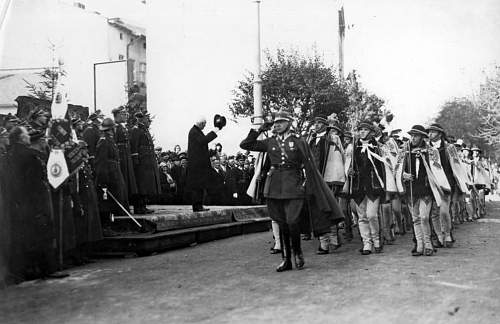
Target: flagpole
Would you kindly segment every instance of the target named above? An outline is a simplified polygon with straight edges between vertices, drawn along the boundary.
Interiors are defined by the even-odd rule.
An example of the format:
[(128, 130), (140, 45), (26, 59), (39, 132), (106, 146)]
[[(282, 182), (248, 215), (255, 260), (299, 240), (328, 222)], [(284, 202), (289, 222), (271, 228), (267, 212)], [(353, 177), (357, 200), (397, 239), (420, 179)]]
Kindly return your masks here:
[(338, 67), (339, 71), (339, 75), (340, 81), (344, 81), (344, 48), (345, 28), (344, 9), (342, 5), (341, 10), (338, 10), (338, 15), (339, 21), (338, 32), (339, 60), (339, 65)]
[(256, 4), (257, 14), (257, 29), (256, 46), (255, 67), (253, 87), (253, 100), (254, 108), (253, 125), (261, 125), (263, 122), (262, 94), (261, 64), (261, 41), (260, 36), (261, 32), (260, 11), (260, 6), (261, 0), (253, 0)]

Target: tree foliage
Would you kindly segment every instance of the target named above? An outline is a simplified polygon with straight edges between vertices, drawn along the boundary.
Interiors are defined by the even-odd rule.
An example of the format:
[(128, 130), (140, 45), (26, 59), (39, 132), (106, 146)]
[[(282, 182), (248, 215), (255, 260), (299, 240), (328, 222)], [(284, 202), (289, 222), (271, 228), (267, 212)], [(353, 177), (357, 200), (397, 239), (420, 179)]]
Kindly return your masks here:
[(494, 75), (485, 79), (485, 83), (481, 84), (478, 98), (476, 103), (481, 113), (482, 125), (479, 130), (478, 135), (493, 146), (498, 146), (500, 143), (500, 67), (496, 67)]
[[(392, 115), (389, 111), (383, 110), (384, 100), (369, 92), (361, 86), (355, 71), (351, 72), (345, 82), (338, 79), (334, 69), (325, 65), (321, 57), (316, 53), (309, 57), (304, 56), (295, 51), (287, 51), (280, 49), (273, 55), (266, 51), (266, 63), (262, 71), (263, 105), (264, 114), (277, 111), (282, 109), (291, 113), (297, 122), (297, 129), (301, 132), (307, 131), (311, 120), (318, 115), (328, 116), (335, 114), (339, 122), (349, 129), (361, 120), (367, 118), (375, 122), (379, 122), (387, 116), (392, 120)], [(249, 72), (238, 83), (236, 88), (233, 92), (233, 99), (229, 106), (230, 111), (235, 118), (253, 116), (253, 89), (254, 75)]]
[[(55, 88), (59, 75), (59, 69), (55, 68), (45, 68), (42, 72), (38, 72), (37, 75), (40, 75), (41, 81), (37, 83), (31, 83), (24, 79), (29, 96), (35, 98), (39, 99), (52, 101), (53, 96)], [(60, 72), (63, 76), (67, 74), (63, 69)]]
[(476, 145), (484, 150), (488, 150), (488, 146), (486, 141), (478, 136), (478, 133), (482, 125), (482, 118), (481, 111), (469, 98), (455, 98), (443, 104), (435, 120), (435, 122), (444, 126), (448, 135), (463, 139), (465, 143), (469, 144)]
[[(285, 50), (280, 49), (273, 55), (266, 51), (266, 63), (261, 74), (263, 93), (263, 106), (264, 114), (284, 110), (292, 114), (298, 122), (297, 129), (303, 131), (309, 126), (308, 121), (318, 115), (329, 115), (333, 113), (341, 113), (349, 104), (347, 93), (337, 77), (333, 68), (325, 65), (318, 53), (308, 58), (295, 51), (286, 52)], [(235, 118), (253, 115), (253, 87), (254, 77), (253, 73), (247, 73), (243, 80), (239, 81), (237, 87), (233, 92), (233, 99), (229, 107), (232, 114)]]
[(346, 79), (346, 87), (349, 103), (348, 107), (341, 113), (340, 120), (345, 121), (347, 129), (354, 129), (359, 122), (363, 120), (368, 120), (373, 123), (378, 124), (383, 121), (386, 123), (390, 123), (392, 121), (393, 117), (392, 113), (388, 110), (383, 108), (384, 104), (384, 100), (375, 95), (370, 93), (363, 87), (359, 81), (359, 77), (356, 71), (352, 70)]

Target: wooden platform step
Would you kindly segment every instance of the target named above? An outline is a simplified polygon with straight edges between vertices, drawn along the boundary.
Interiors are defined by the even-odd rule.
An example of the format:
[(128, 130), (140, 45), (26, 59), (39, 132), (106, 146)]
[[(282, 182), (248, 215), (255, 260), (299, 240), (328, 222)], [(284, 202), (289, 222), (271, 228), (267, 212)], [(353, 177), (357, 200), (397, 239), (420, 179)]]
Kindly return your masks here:
[(190, 228), (152, 233), (139, 233), (108, 237), (94, 246), (95, 256), (100, 256), (104, 257), (114, 254), (121, 255), (119, 254), (135, 253), (140, 256), (145, 256), (153, 253), (185, 247), (192, 245), (244, 234), (266, 231), (270, 229), (270, 219), (266, 217), (238, 221), (229, 223), (208, 225)]

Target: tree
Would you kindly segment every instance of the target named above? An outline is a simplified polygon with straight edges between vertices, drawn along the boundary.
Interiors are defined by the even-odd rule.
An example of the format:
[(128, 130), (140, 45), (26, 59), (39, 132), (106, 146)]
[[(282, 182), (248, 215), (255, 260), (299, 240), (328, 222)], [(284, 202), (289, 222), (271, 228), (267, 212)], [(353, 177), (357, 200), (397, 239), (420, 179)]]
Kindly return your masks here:
[[(274, 56), (266, 52), (266, 63), (262, 71), (263, 105), (264, 114), (284, 110), (290, 113), (297, 121), (296, 129), (301, 132), (306, 131), (310, 125), (309, 120), (318, 115), (329, 115), (333, 113), (339, 114), (348, 107), (349, 102), (346, 90), (336, 76), (334, 69), (325, 65), (320, 56), (316, 53), (310, 57), (306, 57), (295, 51), (288, 52), (279, 48)], [(230, 111), (235, 118), (253, 115), (253, 88), (254, 74), (249, 72), (245, 75), (243, 80), (239, 81), (237, 87), (233, 92), (233, 99), (229, 106)]]
[(344, 121), (348, 129), (354, 129), (359, 122), (363, 120), (368, 120), (375, 124), (378, 124), (384, 121), (387, 124), (391, 122), (393, 118), (393, 114), (387, 109), (382, 109), (384, 104), (384, 100), (375, 95), (370, 93), (360, 85), (358, 73), (354, 69), (346, 79), (346, 88), (349, 104), (346, 110), (343, 111), (339, 117), (339, 120)]
[(452, 135), (457, 138), (461, 138), (468, 144), (476, 145), (484, 150), (489, 148), (486, 141), (478, 136), (483, 121), (480, 109), (468, 98), (455, 98), (443, 104), (434, 122), (438, 123), (444, 126), (448, 135)]
[(53, 96), (56, 84), (60, 73), (64, 76), (67, 73), (63, 70), (59, 71), (59, 69), (55, 68), (45, 68), (42, 72), (38, 72), (37, 75), (40, 75), (41, 81), (37, 83), (31, 83), (25, 80), (27, 89), (30, 97), (46, 100), (52, 101)]
[(482, 124), (479, 130), (478, 135), (490, 144), (495, 147), (500, 144), (500, 67), (497, 66), (494, 75), (491, 77), (487, 77), (484, 83), (480, 87), (479, 95), (476, 103), (481, 113)]

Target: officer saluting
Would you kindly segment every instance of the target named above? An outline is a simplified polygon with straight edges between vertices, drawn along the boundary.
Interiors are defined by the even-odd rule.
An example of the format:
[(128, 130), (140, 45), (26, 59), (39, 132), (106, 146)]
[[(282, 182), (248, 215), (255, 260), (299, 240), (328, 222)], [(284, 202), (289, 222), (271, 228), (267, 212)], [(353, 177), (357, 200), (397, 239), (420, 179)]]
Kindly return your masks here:
[[(295, 267), (301, 270), (304, 266), (304, 259), (301, 247), (299, 224), (302, 206), (307, 193), (313, 195), (310, 208), (319, 212), (313, 214), (312, 225), (315, 234), (324, 233), (329, 230), (331, 225), (343, 220), (343, 215), (331, 192), (319, 174), (307, 144), (299, 135), (293, 134), (290, 130), (292, 119), (289, 113), (282, 111), (276, 113), (274, 121), (274, 130), (275, 136), (262, 140), (257, 139), (260, 133), (268, 129), (270, 125), (265, 123), (258, 131), (252, 129), (246, 138), (240, 143), (240, 147), (245, 150), (267, 152), (271, 163), (271, 167), (266, 180), (263, 194), (266, 199), (270, 217), (278, 223), (283, 244), (283, 260), (276, 270), (280, 272), (292, 269), (291, 254), (293, 250)], [(305, 186), (305, 180), (302, 169), (305, 168), (308, 181), (307, 188)]]

